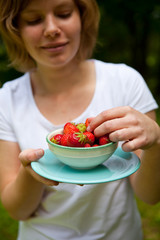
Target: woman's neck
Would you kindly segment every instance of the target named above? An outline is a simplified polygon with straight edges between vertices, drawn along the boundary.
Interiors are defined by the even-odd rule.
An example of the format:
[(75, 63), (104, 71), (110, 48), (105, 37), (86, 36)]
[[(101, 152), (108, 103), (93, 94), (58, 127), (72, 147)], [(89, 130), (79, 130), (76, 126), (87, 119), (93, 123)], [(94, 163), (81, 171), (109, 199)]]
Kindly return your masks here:
[(96, 77), (94, 63), (93, 61), (85, 61), (84, 63), (77, 66), (73, 65), (73, 68), (65, 69), (58, 71), (37, 71), (39, 70), (32, 72), (32, 86), (34, 98), (38, 108), (43, 115), (51, 122), (56, 125), (62, 124), (73, 119), (74, 119), (84, 112), (87, 107), (90, 103), (94, 95), (96, 84)]
[(31, 80), (33, 89), (33, 93), (40, 94), (40, 95), (55, 94), (61, 93), (64, 91), (66, 91), (72, 87), (81, 85), (86, 82), (86, 77), (88, 65), (89, 61), (85, 61), (80, 63), (76, 62), (61, 68), (51, 68), (39, 67), (38, 68), (31, 72)]

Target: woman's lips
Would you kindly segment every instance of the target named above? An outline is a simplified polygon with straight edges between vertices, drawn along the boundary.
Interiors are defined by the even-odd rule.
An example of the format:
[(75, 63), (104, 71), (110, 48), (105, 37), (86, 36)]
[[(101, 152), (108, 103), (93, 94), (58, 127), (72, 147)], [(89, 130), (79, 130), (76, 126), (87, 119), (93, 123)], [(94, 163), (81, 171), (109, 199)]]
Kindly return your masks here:
[(58, 52), (63, 50), (68, 43), (59, 43), (55, 44), (47, 44), (41, 47), (43, 49), (49, 52)]

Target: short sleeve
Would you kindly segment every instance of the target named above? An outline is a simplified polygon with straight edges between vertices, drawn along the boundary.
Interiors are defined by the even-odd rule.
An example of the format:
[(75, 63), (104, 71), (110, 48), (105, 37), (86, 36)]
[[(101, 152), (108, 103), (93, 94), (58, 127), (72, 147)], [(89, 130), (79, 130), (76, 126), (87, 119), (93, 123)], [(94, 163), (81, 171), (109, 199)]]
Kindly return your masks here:
[(3, 140), (17, 142), (15, 134), (13, 129), (11, 117), (11, 104), (12, 106), (11, 97), (9, 91), (9, 89), (5, 86), (0, 89), (0, 139)]
[[(123, 89), (123, 97), (124, 95), (126, 105), (129, 105), (134, 108), (143, 113), (145, 113), (158, 108), (158, 106), (151, 92), (141, 74), (134, 69), (124, 64), (121, 69), (121, 83), (124, 88)], [(124, 75), (125, 76), (125, 80), (124, 77)], [(124, 74), (125, 71), (125, 75)]]

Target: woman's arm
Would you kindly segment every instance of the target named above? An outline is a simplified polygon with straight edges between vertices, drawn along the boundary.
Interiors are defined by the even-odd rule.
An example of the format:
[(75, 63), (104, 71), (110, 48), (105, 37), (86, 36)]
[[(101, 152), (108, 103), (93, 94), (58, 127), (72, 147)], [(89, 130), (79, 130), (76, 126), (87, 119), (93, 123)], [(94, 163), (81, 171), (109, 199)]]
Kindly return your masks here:
[(135, 110), (130, 107), (118, 107), (102, 112), (96, 117), (91, 120), (90, 125), (88, 130), (94, 131), (95, 136), (99, 137), (104, 134), (109, 133), (110, 140), (115, 142), (120, 141), (124, 141), (122, 147), (124, 151), (136, 151), (141, 160), (141, 166), (139, 170), (134, 174), (130, 178), (132, 186), (135, 192), (139, 198), (148, 203), (152, 204), (157, 203), (160, 199), (160, 129), (158, 125), (155, 121), (155, 113), (156, 112), (152, 111), (146, 114), (143, 114)]
[[(150, 204), (155, 204), (160, 201), (160, 128), (156, 123), (151, 120), (149, 126), (150, 124), (150, 135), (154, 135), (155, 133), (155, 140), (152, 145), (142, 151), (141, 150), (138, 154), (141, 160), (141, 166), (139, 170), (135, 173), (130, 176), (130, 180), (133, 188), (137, 196), (142, 200)], [(154, 112), (150, 112), (145, 115), (148, 115), (151, 119), (155, 120), (155, 114)]]
[(49, 185), (56, 185), (59, 183), (45, 179), (37, 174), (32, 170), (30, 165), (31, 161), (35, 161), (39, 159), (39, 157), (43, 155), (43, 150), (39, 150), (41, 154), (38, 155), (36, 150), (26, 150), (20, 153), (20, 150), (18, 144), (13, 142), (3, 141), (1, 139), (0, 144), (0, 194), (2, 203), (12, 218), (19, 220), (25, 220), (31, 216), (34, 212), (38, 206), (41, 201), (44, 192), (45, 186), (44, 184)]

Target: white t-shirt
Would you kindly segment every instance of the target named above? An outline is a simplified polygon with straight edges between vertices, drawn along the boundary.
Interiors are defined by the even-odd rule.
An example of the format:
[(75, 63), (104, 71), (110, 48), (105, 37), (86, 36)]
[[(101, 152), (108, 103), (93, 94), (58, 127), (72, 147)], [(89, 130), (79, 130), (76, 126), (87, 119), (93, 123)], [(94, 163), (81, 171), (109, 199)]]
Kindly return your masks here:
[[(77, 185), (60, 183), (57, 187), (47, 187), (42, 201), (33, 217), (25, 221), (20, 221), (19, 235), (18, 240), (44, 240), (48, 239), (55, 240), (133, 240), (142, 240), (141, 223), (140, 218), (134, 198), (134, 195), (128, 179), (124, 179), (108, 183), (88, 185), (82, 187)], [(17, 142), (22, 150), (29, 148), (47, 148), (46, 135), (51, 131), (63, 127), (62, 125), (56, 126), (47, 120), (41, 113), (37, 107), (33, 97), (29, 75), (28, 73), (17, 79), (6, 83), (0, 91), (0, 139)], [(95, 116), (102, 111), (115, 107), (128, 105), (144, 113), (145, 113), (158, 107), (143, 79), (139, 73), (133, 69), (123, 64), (118, 64), (104, 63), (100, 61), (94, 60), (96, 69), (96, 89), (92, 100), (84, 112), (77, 118), (72, 120), (75, 122), (83, 122), (88, 116)]]

